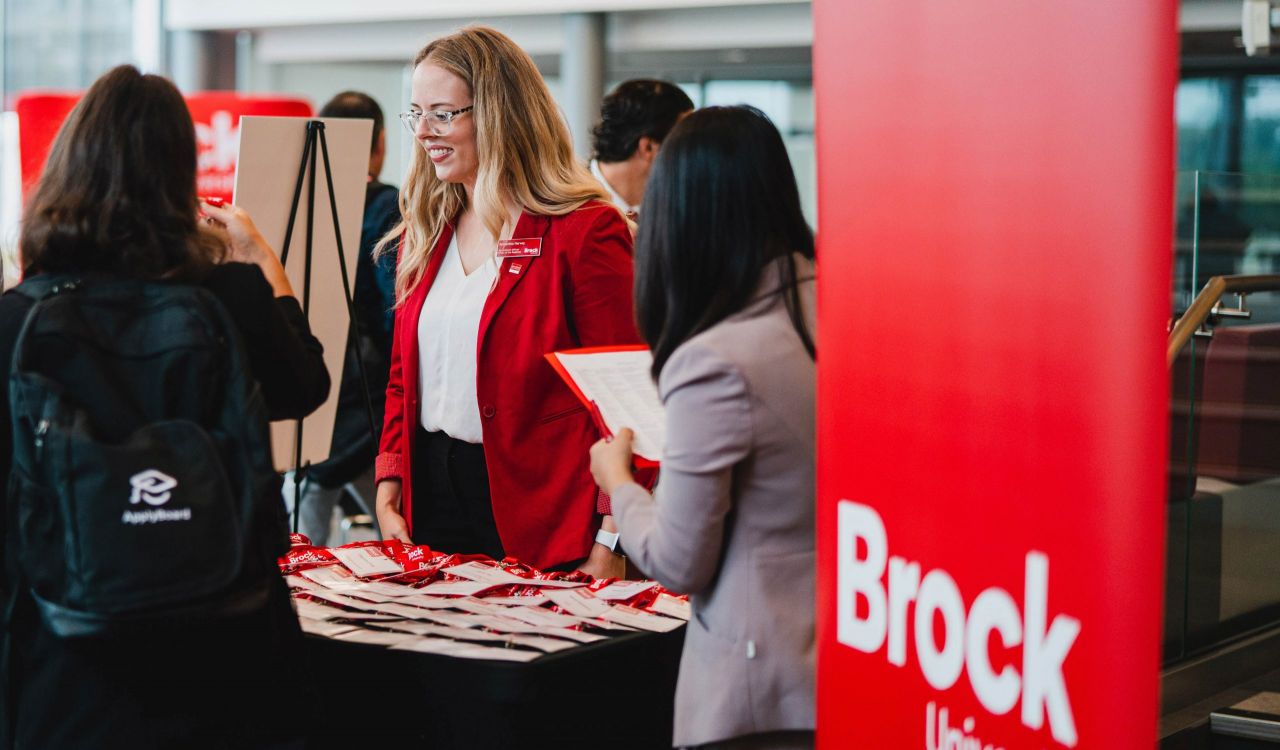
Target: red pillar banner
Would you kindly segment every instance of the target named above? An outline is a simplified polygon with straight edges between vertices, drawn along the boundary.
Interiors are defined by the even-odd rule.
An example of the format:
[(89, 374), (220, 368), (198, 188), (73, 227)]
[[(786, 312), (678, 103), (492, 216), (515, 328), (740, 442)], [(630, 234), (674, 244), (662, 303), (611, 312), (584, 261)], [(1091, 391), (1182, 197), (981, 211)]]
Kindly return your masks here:
[(1164, 349), (1169, 296), (1177, 28), (1175, 0), (1082, 0), (1066, 3), (1007, 0), (913, 3), (897, 0), (814, 0), (814, 67), (819, 175), (819, 747), (963, 750), (974, 748), (1148, 748), (1155, 745), (1163, 572), (1165, 444), (1168, 402)]
[[(234, 183), (235, 161), (238, 150), (238, 128), (240, 116), (247, 115), (296, 116), (306, 117), (312, 115), (312, 106), (303, 98), (277, 96), (243, 96), (228, 92), (205, 92), (187, 96), (186, 100), (196, 128), (198, 155), (198, 190), (200, 195), (231, 201)], [(24, 198), (38, 181), (53, 141), (61, 125), (80, 97), (78, 93), (37, 92), (19, 95), (13, 104), (19, 120), (19, 146)]]

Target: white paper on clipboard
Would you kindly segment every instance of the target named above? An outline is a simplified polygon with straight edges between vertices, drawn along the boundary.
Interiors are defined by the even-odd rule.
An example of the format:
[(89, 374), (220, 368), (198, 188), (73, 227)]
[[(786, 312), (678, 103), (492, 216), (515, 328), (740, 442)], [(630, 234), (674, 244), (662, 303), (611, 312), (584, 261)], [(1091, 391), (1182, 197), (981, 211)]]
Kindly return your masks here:
[(566, 374), (571, 378), (585, 400), (595, 403), (606, 426), (615, 434), (623, 428), (630, 428), (634, 433), (633, 452), (638, 456), (655, 462), (660, 460), (665, 438), (665, 413), (656, 386), (650, 375), (653, 359), (650, 350), (629, 348), (615, 351), (557, 352), (553, 354)]

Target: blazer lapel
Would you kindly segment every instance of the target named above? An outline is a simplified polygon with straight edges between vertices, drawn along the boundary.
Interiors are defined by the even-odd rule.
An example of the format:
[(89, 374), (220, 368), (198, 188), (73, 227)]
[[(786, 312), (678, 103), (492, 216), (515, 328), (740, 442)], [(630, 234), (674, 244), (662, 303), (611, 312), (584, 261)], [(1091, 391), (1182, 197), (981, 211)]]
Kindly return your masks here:
[[(518, 283), (528, 274), (531, 267), (541, 256), (499, 258), (498, 273), (494, 288), (487, 299), (480, 320), (477, 351), (482, 348), (486, 334), (495, 316)], [(512, 235), (512, 239), (544, 239), (551, 223), (549, 217), (533, 215), (526, 211), (521, 214)]]

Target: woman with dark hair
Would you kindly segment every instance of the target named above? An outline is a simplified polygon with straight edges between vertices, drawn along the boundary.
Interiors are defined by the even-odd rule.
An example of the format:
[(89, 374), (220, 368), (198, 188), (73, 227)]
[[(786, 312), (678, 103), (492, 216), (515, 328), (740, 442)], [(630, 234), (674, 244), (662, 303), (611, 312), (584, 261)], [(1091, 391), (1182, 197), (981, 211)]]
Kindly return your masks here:
[(815, 351), (812, 334), (814, 246), (782, 139), (773, 124), (754, 107), (697, 110), (676, 126), (662, 148), (645, 194), (647, 217), (638, 234), (636, 253), (636, 308), (641, 332), (654, 354), (653, 372), (667, 415), (666, 440), (655, 498), (634, 481), (631, 470), (631, 430), (592, 446), (592, 472), (601, 489), (610, 494), (622, 543), (643, 570), (669, 588), (689, 594), (693, 612), (685, 642), (676, 695), (675, 744), (682, 747), (769, 748), (812, 747), (814, 723), (814, 419)]
[[(201, 205), (196, 196), (196, 143), (193, 123), (181, 94), (168, 80), (121, 65), (97, 80), (65, 121), (53, 145), (45, 172), (26, 210), (19, 250), (26, 279), (70, 275), (82, 289), (160, 282), (204, 287), (226, 309), (272, 419), (302, 417), (322, 403), (330, 385), (319, 342), (313, 337), (278, 260), (244, 212), (232, 206)], [(273, 561), (289, 547), (277, 486), (257, 496), (248, 528), (252, 561), (236, 580), (266, 594), (253, 606), (215, 620), (195, 615), (180, 624), (100, 638), (60, 637), (53, 632), (29, 588), (31, 583), (16, 557), (31, 522), (20, 528), (13, 496), (7, 497), (4, 536), (3, 709), (0, 730), (18, 748), (120, 747), (139, 748), (300, 748), (302, 706), (295, 681), (302, 634)], [(0, 297), (0, 359), (11, 362), (19, 332), (35, 302), (19, 287)], [(9, 477), (15, 458), (10, 399), (0, 399), (0, 475)], [(88, 392), (67, 394), (86, 415), (104, 410)]]

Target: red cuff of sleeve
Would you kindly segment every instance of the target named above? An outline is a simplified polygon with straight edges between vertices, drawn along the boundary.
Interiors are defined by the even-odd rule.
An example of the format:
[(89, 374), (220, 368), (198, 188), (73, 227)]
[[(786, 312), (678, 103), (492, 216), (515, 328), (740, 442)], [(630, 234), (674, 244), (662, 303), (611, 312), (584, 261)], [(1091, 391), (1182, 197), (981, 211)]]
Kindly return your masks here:
[(403, 476), (402, 455), (398, 453), (380, 453), (377, 457), (375, 463), (375, 483), (387, 479), (401, 479)]
[(597, 489), (596, 512), (602, 515), (612, 515), (611, 504), (611, 497), (602, 490)]

